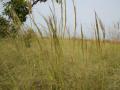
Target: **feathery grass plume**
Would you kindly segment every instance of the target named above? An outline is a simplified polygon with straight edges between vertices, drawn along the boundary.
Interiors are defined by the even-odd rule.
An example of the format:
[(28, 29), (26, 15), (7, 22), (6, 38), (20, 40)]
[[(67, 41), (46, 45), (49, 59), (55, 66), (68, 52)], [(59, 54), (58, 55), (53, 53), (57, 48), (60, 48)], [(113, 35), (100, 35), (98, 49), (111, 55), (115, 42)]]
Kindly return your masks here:
[(53, 40), (55, 50), (57, 55), (60, 57), (62, 53), (62, 49), (60, 45), (59, 38), (57, 32), (58, 29), (57, 24), (57, 20), (55, 14), (55, 10), (53, 11), (51, 7), (49, 7), (51, 12), (51, 14), (52, 15), (48, 16), (48, 20), (46, 17), (43, 17), (47, 25), (48, 29), (52, 36), (51, 37), (52, 42)]
[(96, 41), (98, 48), (98, 50), (102, 51), (101, 50), (101, 43), (100, 34), (99, 25), (97, 13), (95, 11), (95, 21), (96, 33), (96, 37), (97, 41)]
[(73, 11), (74, 13), (73, 12), (74, 16), (74, 21), (73, 26), (74, 24), (73, 28), (74, 32), (73, 30), (73, 54), (75, 51), (76, 40), (76, 36), (77, 24), (77, 13), (75, 0), (72, 0)]
[(64, 5), (61, 9), (64, 9), (64, 13), (63, 11), (64, 15), (61, 17), (64, 18), (63, 22), (64, 20), (63, 24), (64, 22), (63, 30), (63, 39), (67, 28), (67, 9), (66, 4), (66, 0), (63, 0), (64, 2), (63, 1)]
[[(41, 44), (40, 39), (43, 39), (43, 35), (41, 29), (37, 24), (32, 13), (29, 15), (29, 16), (31, 20), (31, 21), (35, 27), (39, 35), (36, 34), (36, 38), (38, 45), (39, 43), (39, 48), (42, 52), (43, 48), (42, 50), (42, 45), (44, 45), (44, 42), (42, 42)], [(30, 5), (28, 5), (30, 9), (31, 9), (32, 6)], [(28, 4), (30, 4), (29, 2)], [(30, 10), (30, 11), (31, 11), (32, 10)], [(32, 28), (32, 30), (33, 30), (33, 29)], [(39, 36), (40, 36), (40, 37), (39, 38)]]
[[(102, 39), (104, 45), (105, 43), (106, 35), (105, 26), (100, 18), (97, 16), (98, 22), (98, 26), (102, 32)], [(101, 41), (101, 40), (100, 39), (100, 41)], [(101, 44), (102, 44), (102, 43), (101, 42)]]
[[(54, 2), (52, 0), (53, 10), (50, 6), (49, 8), (51, 13), (47, 18), (43, 16), (43, 18), (45, 21), (47, 25), (47, 27), (50, 33), (51, 37), (50, 36), (51, 40), (52, 44), (51, 44), (55, 52), (55, 57), (54, 55), (55, 61), (57, 63), (53, 64), (51, 62), (51, 67), (52, 67), (51, 71), (52, 75), (55, 79), (57, 83), (57, 87), (55, 88), (59, 88), (57, 89), (61, 88), (62, 84), (63, 84), (63, 80), (61, 76), (61, 71), (59, 71), (61, 66), (60, 63), (61, 59), (62, 61), (63, 53), (62, 48), (60, 42), (60, 38), (58, 36), (58, 29), (59, 27), (57, 25), (58, 23), (55, 10)], [(57, 71), (59, 72), (56, 72)]]
[(17, 30), (16, 36), (15, 39), (12, 40), (15, 40), (15, 44), (19, 51), (19, 49), (17, 43), (17, 39), (19, 39), (21, 43), (21, 45), (24, 45), (26, 43), (22, 41), (24, 41), (24, 37), (25, 31), (26, 31), (24, 26), (20, 19), (17, 15), (14, 9), (14, 8), (11, 7), (9, 11), (9, 12), (11, 15), (12, 19), (10, 20), (13, 25), (14, 29)]
[(105, 41), (106, 37), (105, 27), (101, 19), (99, 17), (98, 21), (99, 19), (99, 24), (102, 31), (103, 37), (103, 43)]
[(74, 39), (76, 36), (77, 24), (77, 12), (76, 7), (75, 0), (72, 0), (73, 5), (74, 17), (74, 37), (73, 35)]
[(63, 38), (62, 34), (63, 36), (63, 30), (64, 22), (63, 24), (64, 19), (63, 15), (64, 17), (63, 13), (64, 15), (64, 7), (63, 9), (64, 5), (63, 0), (61, 0), (60, 7), (60, 22), (57, 24), (59, 24), (58, 28), (59, 26), (59, 34), (61, 37), (62, 38)]

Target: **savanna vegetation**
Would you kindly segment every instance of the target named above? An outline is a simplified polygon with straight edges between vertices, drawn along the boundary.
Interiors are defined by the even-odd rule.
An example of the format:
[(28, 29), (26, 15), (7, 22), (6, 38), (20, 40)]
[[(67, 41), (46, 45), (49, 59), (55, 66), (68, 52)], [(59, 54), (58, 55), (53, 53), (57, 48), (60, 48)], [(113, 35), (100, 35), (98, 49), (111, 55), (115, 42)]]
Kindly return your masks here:
[[(31, 9), (37, 2), (42, 0), (38, 0), (34, 1), (31, 3), (27, 1), (23, 0), (10, 0), (9, 2), (5, 3), (3, 15), (0, 18), (0, 90), (119, 90), (120, 88), (120, 46), (119, 39), (115, 39), (109, 40), (106, 37), (106, 30), (104, 25), (101, 20), (95, 11), (95, 22), (94, 26), (95, 38), (91, 39), (86, 39), (84, 34), (84, 30), (81, 24), (80, 29), (81, 33), (80, 37), (76, 36), (77, 27), (76, 16), (77, 16), (75, 2), (73, 0), (74, 14), (74, 33), (72, 36), (69, 32), (69, 28), (66, 23), (66, 2), (64, 1), (58, 3), (61, 5), (61, 21), (59, 24), (55, 15), (55, 11), (50, 7), (51, 13), (48, 17), (43, 16), (43, 18), (46, 23), (45, 28), (39, 27), (36, 23), (34, 19), (30, 14), (32, 13)], [(36, 31), (31, 27), (25, 28), (24, 23), (27, 19), (26, 15), (30, 15), (35, 27), (36, 27), (37, 31)], [(44, 35), (42, 30), (44, 30)], [(45, 3), (46, 0), (43, 0)], [(116, 28), (119, 30), (119, 27)], [(119, 26), (119, 24), (116, 25)], [(53, 3), (54, 6), (54, 2)]]

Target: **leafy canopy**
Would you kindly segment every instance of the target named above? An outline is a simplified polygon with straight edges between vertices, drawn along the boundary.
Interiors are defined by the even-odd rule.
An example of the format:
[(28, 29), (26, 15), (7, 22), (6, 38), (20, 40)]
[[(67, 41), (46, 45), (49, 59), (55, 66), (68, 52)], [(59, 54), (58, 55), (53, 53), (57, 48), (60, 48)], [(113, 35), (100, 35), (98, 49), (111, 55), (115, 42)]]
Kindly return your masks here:
[(12, 0), (8, 2), (3, 6), (5, 7), (4, 12), (5, 15), (9, 16), (10, 19), (13, 19), (14, 18), (14, 14), (16, 14), (20, 20), (21, 22), (25, 22), (26, 21), (26, 17), (29, 13), (29, 11), (27, 7), (28, 5), (26, 0)]

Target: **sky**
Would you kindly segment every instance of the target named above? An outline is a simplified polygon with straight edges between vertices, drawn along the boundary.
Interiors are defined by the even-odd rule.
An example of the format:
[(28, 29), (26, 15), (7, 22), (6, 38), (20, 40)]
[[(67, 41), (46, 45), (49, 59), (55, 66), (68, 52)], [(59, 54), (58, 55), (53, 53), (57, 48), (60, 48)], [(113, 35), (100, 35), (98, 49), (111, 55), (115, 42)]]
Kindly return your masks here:
[[(79, 22), (84, 23), (89, 23), (94, 22), (94, 11), (96, 11), (98, 15), (104, 22), (104, 23), (109, 24), (120, 21), (120, 0), (74, 0), (76, 1), (77, 11), (77, 20), (78, 18)], [(42, 21), (37, 18), (40, 17), (40, 14), (45, 15), (49, 15), (49, 10), (50, 12), (49, 8), (50, 2), (52, 0), (49, 0), (45, 3), (41, 3), (41, 4), (39, 3), (33, 7), (33, 13), (35, 17), (37, 22), (39, 23)], [(73, 18), (73, 11), (72, 0), (66, 0), (67, 2), (67, 11), (68, 21), (70, 22), (73, 21), (69, 19)], [(60, 6), (59, 4), (55, 4), (56, 8), (56, 11), (59, 17), (60, 14)], [(1, 4), (0, 6), (0, 10), (2, 10)]]
[[(85, 23), (94, 22), (94, 11), (96, 11), (98, 15), (104, 22), (109, 24), (112, 23), (119, 21), (120, 21), (120, 10), (119, 12), (120, 6), (120, 0), (74, 0), (76, 1), (77, 11), (77, 19), (79, 19), (81, 23)], [(49, 14), (49, 10), (50, 0), (48, 0), (48, 2), (44, 4), (45, 3), (37, 4), (37, 5), (33, 7), (33, 13), (37, 19), (38, 19), (38, 18), (40, 15), (40, 13), (44, 15)], [(71, 14), (72, 16), (73, 12), (72, 0), (66, 0), (67, 2), (67, 14), (69, 18), (67, 19), (71, 19)], [(55, 3), (57, 13), (58, 13), (59, 16), (60, 14), (59, 15), (60, 12), (60, 5), (56, 4)]]
[[(104, 23), (104, 24), (108, 25), (112, 25), (113, 23), (120, 22), (120, 0), (75, 0), (76, 4), (77, 12), (77, 21), (78, 27), (82, 22), (82, 24), (87, 27), (84, 28), (89, 28), (91, 24), (93, 24), (95, 22), (94, 15), (94, 11), (96, 11), (98, 15)], [(51, 5), (51, 0), (49, 0), (45, 3), (39, 3), (33, 7), (33, 13), (35, 20), (38, 25), (40, 24), (44, 24), (44, 21), (41, 15), (43, 15), (47, 17), (50, 13), (49, 5), (50, 7)], [(69, 22), (67, 22), (69, 26), (73, 26), (73, 21), (74, 17), (73, 12), (73, 7), (72, 0), (66, 0), (67, 4), (67, 21)], [(60, 5), (56, 3), (55, 2), (56, 14), (58, 17), (59, 19), (60, 15)], [(31, 25), (30, 20), (28, 17), (26, 24), (29, 25)], [(87, 29), (85, 32), (88, 32)], [(88, 34), (90, 33), (86, 33)]]
[[(120, 0), (75, 0), (76, 7), (77, 11), (77, 23), (79, 27), (81, 23), (82, 24), (83, 24), (85, 30), (83, 31), (88, 35), (86, 36), (91, 36), (91, 34), (90, 30), (92, 29), (91, 25), (94, 24), (95, 21), (94, 16), (95, 18), (94, 12), (96, 11), (99, 17), (100, 17), (104, 24), (109, 26), (114, 24), (115, 23), (120, 22)], [(51, 4), (50, 0), (49, 0), (45, 3), (39, 3), (33, 7), (33, 13), (35, 20), (38, 25), (40, 24), (44, 24), (43, 18), (40, 16), (43, 15), (47, 17), (50, 13), (49, 5), (50, 7), (51, 5)], [(73, 6), (72, 0), (66, 0), (67, 4), (67, 24), (70, 26), (68, 27), (73, 26), (74, 21)], [(56, 15), (59, 19), (60, 13), (60, 5), (56, 3), (55, 2)], [(29, 25), (30, 20), (28, 18), (27, 22)], [(72, 30), (71, 31), (72, 33)]]

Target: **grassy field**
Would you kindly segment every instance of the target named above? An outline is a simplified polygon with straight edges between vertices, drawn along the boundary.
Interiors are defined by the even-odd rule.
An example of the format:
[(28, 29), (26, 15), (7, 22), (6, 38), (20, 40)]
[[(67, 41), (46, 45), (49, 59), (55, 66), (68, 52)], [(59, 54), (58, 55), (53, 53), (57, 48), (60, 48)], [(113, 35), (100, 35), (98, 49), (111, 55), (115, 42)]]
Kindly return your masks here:
[(30, 46), (30, 47), (26, 46), (26, 45), (23, 39), (12, 39), (8, 38), (10, 39), (4, 39), (0, 40), (0, 90), (119, 90), (120, 88), (120, 44), (116, 43), (117, 44), (113, 43), (105, 42), (104, 44), (102, 41), (99, 48), (97, 44), (98, 42), (96, 41), (90, 41), (84, 40), (84, 41), (77, 39), (46, 39), (41, 39), (35, 38), (31, 39)]
[[(73, 12), (74, 18), (73, 25), (73, 29), (71, 29), (67, 23), (66, 6), (66, 0), (62, 0), (65, 2), (61, 6), (61, 15), (59, 22), (56, 16), (56, 9), (53, 2), (53, 8), (50, 7), (50, 15), (47, 17), (42, 16), (46, 24), (39, 26), (38, 27), (31, 13), (30, 17), (31, 21), (36, 29), (37, 35), (32, 30), (32, 32), (26, 29), (17, 16), (12, 16), (15, 20), (13, 23), (17, 30), (17, 34), (13, 37), (11, 34), (10, 37), (4, 38), (0, 38), (0, 90), (120, 90), (120, 43), (116, 41), (105, 41), (111, 39), (107, 39), (106, 34), (106, 28), (95, 11), (95, 23), (93, 29), (95, 35), (94, 40), (86, 40), (85, 37), (82, 26), (77, 21), (77, 12), (75, 2), (75, 0), (71, 0), (73, 1), (74, 14)], [(80, 30), (80, 38), (77, 37), (77, 30)], [(70, 33), (73, 32), (69, 30), (74, 30), (71, 37)], [(117, 30), (120, 30), (118, 27)]]

